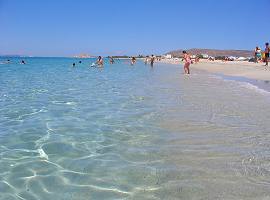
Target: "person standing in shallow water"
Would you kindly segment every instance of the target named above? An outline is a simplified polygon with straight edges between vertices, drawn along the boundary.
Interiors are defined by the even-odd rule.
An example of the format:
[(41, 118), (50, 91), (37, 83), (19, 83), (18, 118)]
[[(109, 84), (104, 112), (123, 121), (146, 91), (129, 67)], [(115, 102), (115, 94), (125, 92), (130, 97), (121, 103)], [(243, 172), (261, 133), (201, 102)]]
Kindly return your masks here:
[(146, 56), (144, 62), (146, 66), (148, 63), (148, 56)]
[(110, 63), (110, 64), (114, 64), (114, 61), (113, 57), (109, 57)]
[(154, 55), (151, 55), (150, 62), (151, 67), (153, 67), (155, 59)]
[(102, 67), (103, 65), (103, 60), (101, 56), (98, 56), (98, 59), (96, 63), (99, 67)]
[(131, 65), (134, 65), (136, 62), (136, 58), (134, 57), (132, 57), (131, 61)]
[(185, 51), (181, 52), (183, 53), (183, 60), (185, 61), (184, 68), (184, 73), (186, 74), (190, 74), (190, 68), (189, 68), (191, 63), (191, 59), (189, 54)]

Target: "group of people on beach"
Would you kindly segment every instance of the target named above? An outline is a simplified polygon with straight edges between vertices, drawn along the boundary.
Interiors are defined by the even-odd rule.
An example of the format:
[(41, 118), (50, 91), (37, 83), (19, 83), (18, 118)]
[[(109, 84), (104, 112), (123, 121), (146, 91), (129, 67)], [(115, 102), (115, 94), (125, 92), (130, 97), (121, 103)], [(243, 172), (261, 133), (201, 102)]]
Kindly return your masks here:
[(269, 59), (269, 55), (270, 51), (269, 43), (267, 43), (269, 42), (265, 43), (265, 50), (263, 51), (257, 46), (254, 51), (255, 64), (256, 63), (265, 61), (264, 62), (266, 63), (265, 66), (268, 66)]

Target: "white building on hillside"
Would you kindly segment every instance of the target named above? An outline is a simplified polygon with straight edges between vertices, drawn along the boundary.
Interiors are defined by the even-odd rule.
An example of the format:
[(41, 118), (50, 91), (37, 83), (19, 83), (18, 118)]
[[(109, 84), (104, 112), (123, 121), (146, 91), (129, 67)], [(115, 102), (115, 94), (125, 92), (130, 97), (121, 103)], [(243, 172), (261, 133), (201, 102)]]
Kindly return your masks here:
[(207, 54), (201, 54), (201, 55), (204, 59), (208, 59), (209, 57), (209, 55)]
[(172, 57), (172, 55), (171, 54), (168, 54), (164, 55), (164, 58), (169, 59), (173, 58)]

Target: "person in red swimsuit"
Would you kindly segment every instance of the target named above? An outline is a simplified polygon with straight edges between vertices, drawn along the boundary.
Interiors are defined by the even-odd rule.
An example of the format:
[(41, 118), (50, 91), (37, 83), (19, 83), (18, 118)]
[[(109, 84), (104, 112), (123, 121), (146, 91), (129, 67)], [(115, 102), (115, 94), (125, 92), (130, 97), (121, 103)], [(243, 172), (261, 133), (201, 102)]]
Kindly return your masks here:
[(191, 59), (189, 54), (185, 51), (183, 51), (183, 59), (185, 62), (184, 66), (184, 70), (185, 74), (190, 74), (190, 70), (189, 67), (191, 63)]

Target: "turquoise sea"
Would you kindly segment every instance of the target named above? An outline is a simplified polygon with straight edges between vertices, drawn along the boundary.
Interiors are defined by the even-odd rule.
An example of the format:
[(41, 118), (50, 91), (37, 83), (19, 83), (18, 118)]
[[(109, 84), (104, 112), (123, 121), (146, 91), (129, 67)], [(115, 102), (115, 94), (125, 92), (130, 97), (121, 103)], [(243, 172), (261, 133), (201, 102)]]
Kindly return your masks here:
[[(20, 58), (12, 58), (11, 64), (0, 64), (0, 200), (76, 200), (133, 199), (138, 200), (151, 199), (195, 199), (270, 199), (270, 92), (268, 82), (256, 84), (252, 81), (236, 79), (195, 71), (189, 76), (182, 75), (182, 65), (157, 64), (152, 68), (140, 61), (134, 66), (130, 66), (128, 60), (117, 60), (113, 66), (106, 62), (103, 68), (90, 67), (92, 59), (82, 59), (80, 64), (79, 59), (67, 58), (24, 58), (26, 65), (18, 65)], [(72, 62), (76, 62), (76, 67), (72, 67)]]

